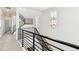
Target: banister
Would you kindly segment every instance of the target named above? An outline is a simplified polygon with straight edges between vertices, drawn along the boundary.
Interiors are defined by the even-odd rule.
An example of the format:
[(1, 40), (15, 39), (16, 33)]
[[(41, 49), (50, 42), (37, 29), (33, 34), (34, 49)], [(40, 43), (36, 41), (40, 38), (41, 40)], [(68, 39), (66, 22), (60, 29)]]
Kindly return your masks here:
[(68, 42), (66, 42), (59, 40), (53, 39), (43, 35), (39, 34), (26, 30), (25, 30), (21, 28), (18, 28), (26, 32), (36, 35), (40, 36), (47, 39), (61, 44), (72, 47), (72, 48), (79, 49), (79, 46)]

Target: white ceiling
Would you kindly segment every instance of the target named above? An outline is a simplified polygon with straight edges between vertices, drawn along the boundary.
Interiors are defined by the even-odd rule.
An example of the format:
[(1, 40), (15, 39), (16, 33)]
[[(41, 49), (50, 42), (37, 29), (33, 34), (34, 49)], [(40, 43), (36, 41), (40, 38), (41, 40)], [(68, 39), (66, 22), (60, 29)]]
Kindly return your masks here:
[(12, 7), (9, 8), (11, 9), (5, 8), (7, 7), (3, 7), (1, 8), (3, 13), (6, 15), (14, 14), (16, 12), (16, 8)]
[[(8, 7), (1, 7), (2, 10), (5, 15), (10, 15), (16, 12), (16, 8), (14, 7), (10, 7), (6, 8)], [(22, 7), (24, 8), (34, 10), (39, 11), (43, 11), (49, 9), (51, 7)], [(11, 9), (7, 9), (9, 8), (10, 8)], [(7, 12), (7, 10), (8, 10), (8, 11)]]
[(43, 11), (52, 7), (24, 7), (26, 8), (35, 9), (33, 10)]

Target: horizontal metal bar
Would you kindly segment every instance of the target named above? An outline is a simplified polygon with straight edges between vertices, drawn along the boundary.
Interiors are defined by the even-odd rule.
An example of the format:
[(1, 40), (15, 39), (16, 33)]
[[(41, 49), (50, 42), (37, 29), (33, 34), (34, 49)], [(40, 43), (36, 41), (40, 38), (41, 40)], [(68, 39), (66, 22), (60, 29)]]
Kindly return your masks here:
[[(46, 42), (44, 42), (45, 43), (48, 44), (62, 51), (65, 51), (63, 49), (61, 49)], [(29, 39), (31, 39), (29, 36), (28, 38), (25, 37), (24, 38), (28, 39), (32, 43), (34, 43), (31, 41)], [(39, 42), (35, 41), (37, 43), (42, 46), (43, 44), (40, 44)], [(50, 52), (51, 50), (48, 49), (47, 47), (44, 46), (46, 49), (48, 49)], [(42, 40), (40, 40), (41, 42)], [(29, 38), (29, 39), (28, 39)], [(25, 40), (24, 40), (25, 41)]]
[[(32, 44), (34, 42), (31, 41), (27, 38)], [(36, 46), (40, 49), (41, 49), (39, 46), (35, 45)], [(36, 41), (35, 40), (35, 42), (36, 42)]]
[(26, 46), (27, 46), (33, 51), (33, 48), (30, 48), (30, 46), (26, 43), (24, 41), (25, 46), (24, 44), (24, 47), (27, 48)]
[(33, 46), (31, 45), (26, 41), (23, 42), (25, 43), (24, 46), (26, 44), (30, 46), (31, 47)]
[[(51, 50), (44, 46), (47, 50), (51, 51)], [(36, 45), (36, 46), (42, 50), (39, 46)], [(27, 38), (31, 43), (33, 42), (31, 41)], [(37, 41), (34, 42), (39, 43)], [(42, 44), (38, 43), (41, 45), (44, 45)]]
[(48, 45), (49, 45), (62, 51), (64, 51), (64, 50), (60, 48), (50, 44), (46, 42)]
[[(29, 39), (34, 40), (33, 39), (27, 36), (28, 38), (24, 37), (30, 41)], [(33, 43), (32, 40), (31, 43)], [(41, 45), (40, 43), (37, 43)], [(37, 41), (34, 41), (37, 42)], [(29, 39), (28, 39), (29, 38)]]
[[(34, 41), (42, 46), (44, 44), (41, 44), (36, 41)], [(51, 50), (44, 46), (44, 47), (50, 51), (51, 51)], [(34, 42), (31, 41), (27, 38), (32, 44)], [(36, 46), (42, 50), (41, 48), (36, 45)]]
[[(27, 46), (28, 44), (24, 42)], [(38, 52), (39, 50), (35, 48)], [(31, 48), (32, 50), (33, 52), (33, 48)], [(28, 47), (30, 47), (29, 45)]]
[[(25, 38), (27, 37), (32, 40), (34, 39), (28, 36), (28, 35), (24, 36)], [(35, 37), (35, 39), (37, 39), (39, 41), (39, 40), (42, 41), (42, 40), (40, 40), (40, 39)], [(35, 41), (36, 41), (36, 40)]]
[(23, 37), (28, 38), (26, 37), (30, 38), (32, 41), (33, 39), (33, 37), (30, 37), (26, 35), (26, 36)]
[[(32, 43), (34, 43), (31, 41), (29, 39), (32, 39), (29, 37), (25, 39), (28, 39)], [(36, 43), (37, 41), (35, 41)], [(39, 44), (41, 46), (41, 44)], [(36, 45), (36, 46), (38, 46)], [(29, 38), (29, 39), (28, 39)], [(38, 44), (38, 43), (37, 44)], [(39, 48), (40, 48), (40, 47)]]
[[(35, 44), (35, 46), (42, 50), (40, 47)], [(34, 42), (32, 42), (27, 38), (32, 44)], [(27, 41), (27, 40), (26, 39), (26, 41)], [(28, 43), (29, 43), (29, 42), (28, 41)]]
[[(42, 46), (43, 44), (38, 43), (40, 42), (34, 41), (37, 43), (41, 45)], [(45, 46), (42, 47), (45, 47), (47, 50), (52, 51), (49, 49)]]
[(24, 33), (26, 35), (28, 35), (32, 37), (34, 36), (29, 34), (25, 32)]
[[(58, 50), (64, 51), (64, 50), (51, 44), (43, 41), (45, 43), (48, 45), (50, 45), (55, 48), (60, 49)], [(37, 43), (41, 44), (38, 42), (37, 42)], [(40, 41), (42, 41), (41, 39)]]
[(48, 37), (43, 35), (37, 34), (33, 32), (22, 29), (20, 30), (23, 30), (29, 33), (37, 35), (47, 39), (61, 44), (72, 47), (72, 48), (79, 49), (79, 46), (74, 44), (62, 41), (54, 39)]
[(26, 40), (24, 40), (24, 42), (29, 43), (30, 46), (34, 46)]
[[(39, 50), (35, 48), (38, 52)], [(29, 41), (28, 43), (30, 44)]]

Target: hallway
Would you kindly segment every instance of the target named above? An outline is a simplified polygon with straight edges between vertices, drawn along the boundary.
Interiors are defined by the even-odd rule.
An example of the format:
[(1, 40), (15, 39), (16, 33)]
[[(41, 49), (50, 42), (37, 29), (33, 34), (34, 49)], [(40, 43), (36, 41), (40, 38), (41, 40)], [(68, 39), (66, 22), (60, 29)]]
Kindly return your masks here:
[(0, 51), (23, 51), (21, 47), (18, 43), (16, 39), (15, 41), (16, 38), (14, 34), (7, 33), (3, 35), (0, 39)]

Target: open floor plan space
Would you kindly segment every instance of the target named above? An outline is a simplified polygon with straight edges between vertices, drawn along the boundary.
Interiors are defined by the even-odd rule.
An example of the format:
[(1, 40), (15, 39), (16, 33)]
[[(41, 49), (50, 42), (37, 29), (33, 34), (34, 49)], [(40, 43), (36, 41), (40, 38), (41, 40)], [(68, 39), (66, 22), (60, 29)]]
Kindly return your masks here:
[(79, 49), (79, 7), (0, 7), (0, 51), (78, 51)]

